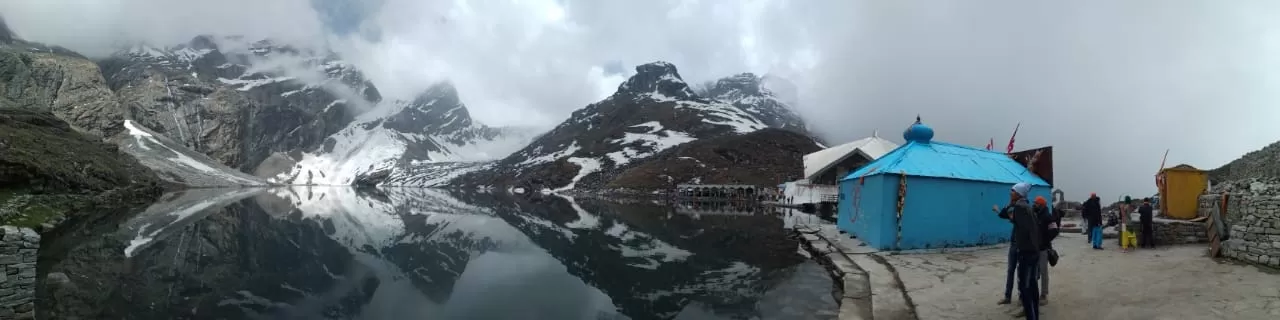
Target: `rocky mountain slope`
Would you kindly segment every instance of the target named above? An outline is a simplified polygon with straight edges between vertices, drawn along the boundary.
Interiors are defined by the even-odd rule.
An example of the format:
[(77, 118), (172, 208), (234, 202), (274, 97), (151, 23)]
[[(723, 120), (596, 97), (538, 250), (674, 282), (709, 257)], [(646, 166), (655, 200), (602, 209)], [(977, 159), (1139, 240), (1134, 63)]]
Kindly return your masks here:
[(465, 163), (497, 159), (505, 156), (528, 143), (537, 131), (518, 128), (494, 128), (474, 121), (452, 85), (448, 83), (441, 83), (431, 87), (412, 101), (385, 102), (362, 114), (340, 131), (326, 138), (319, 150), (296, 154), (278, 154), (270, 159), (272, 166), (291, 165), (273, 176), (274, 181), (289, 184), (349, 185), (354, 184), (373, 185), (387, 179), (394, 171), (425, 168), (435, 173), (448, 175), (455, 171), (447, 168), (437, 170), (436, 163)]
[[(162, 48), (139, 43), (96, 63), (77, 54), (59, 48), (23, 41), (8, 34), (0, 45), (0, 84), (8, 89), (0, 93), (0, 103), (19, 108), (50, 111), (78, 131), (103, 139), (115, 137), (127, 131), (126, 120), (169, 143), (161, 143), (176, 154), (207, 154), (213, 161), (199, 161), (211, 167), (226, 165), (242, 172), (256, 172), (263, 161), (274, 154), (316, 149), (329, 136), (344, 128), (359, 114), (372, 108), (381, 98), (376, 88), (355, 69), (331, 52), (299, 48), (266, 40), (249, 42), (237, 37), (198, 36), (186, 44)], [(161, 165), (153, 161), (143, 162), (162, 171), (184, 166), (180, 162)], [(196, 186), (210, 186), (199, 181)], [(116, 139), (125, 142), (138, 139)]]
[[(168, 181), (196, 186), (259, 185), (265, 181), (238, 173), (248, 173), (276, 184), (419, 186), (530, 186), (555, 190), (605, 187), (615, 176), (665, 150), (690, 141), (747, 134), (767, 127), (807, 134), (804, 124), (782, 99), (764, 87), (768, 78), (743, 73), (714, 82), (700, 95), (688, 86), (671, 63), (646, 63), (610, 97), (574, 112), (570, 118), (542, 136), (530, 129), (488, 127), (473, 120), (455, 89), (449, 83), (436, 84), (411, 101), (384, 101), (376, 88), (356, 69), (331, 52), (290, 46), (267, 40), (251, 42), (239, 37), (199, 36), (184, 44), (163, 48), (140, 43), (95, 63), (69, 51), (10, 39), (0, 48), (0, 84), (12, 89), (0, 94), (0, 101), (23, 108), (50, 111), (77, 130), (121, 144)], [(155, 154), (153, 145), (167, 150)]]
[(197, 152), (206, 154), (221, 163), (246, 172), (255, 172), (263, 161), (274, 153), (316, 148), (330, 135), (344, 128), (359, 113), (382, 99), (377, 90), (360, 72), (331, 52), (300, 48), (267, 40), (250, 42), (238, 37), (197, 36), (188, 43), (164, 48), (141, 43), (99, 62), (108, 87), (115, 92), (127, 117)]
[(765, 87), (765, 82), (771, 78), (759, 77), (751, 73), (740, 74), (720, 79), (707, 89), (705, 96), (715, 100), (727, 102), (741, 109), (770, 127), (783, 129), (808, 134), (807, 128), (799, 116), (790, 108), (789, 104)]
[(71, 126), (55, 117), (47, 111), (36, 111), (0, 105), (0, 223), (36, 227), (44, 223), (60, 221), (64, 215), (74, 219), (74, 213), (86, 214), (110, 207), (147, 202), (159, 195), (162, 186), (152, 173), (129, 156), (118, 151), (115, 146), (99, 142), (96, 138), (74, 131)]
[(59, 47), (24, 41), (14, 36), (5, 29), (4, 41), (0, 41), (0, 86), (6, 89), (0, 91), (0, 106), (52, 112), (56, 116), (70, 124), (74, 129), (99, 137), (108, 136), (123, 130), (122, 125), (125, 115), (114, 95), (105, 85), (105, 81), (95, 64), (81, 55)]
[(240, 172), (221, 164), (205, 155), (191, 150), (168, 138), (138, 124), (131, 120), (126, 120), (124, 125), (127, 130), (107, 140), (120, 147), (121, 150), (137, 159), (140, 163), (155, 171), (160, 178), (174, 184), (195, 187), (222, 187), (265, 186), (267, 182), (257, 177)]
[(1280, 179), (1280, 142), (1275, 142), (1258, 150), (1250, 152), (1239, 158), (1209, 172), (1210, 179), (1216, 183), (1221, 182), (1234, 181), (1252, 178), (1259, 178)]
[(636, 74), (622, 84), (614, 94), (601, 101), (574, 112), (569, 119), (510, 156), (490, 164), (469, 166), (464, 169), (475, 170), (452, 179), (448, 184), (457, 187), (516, 186), (540, 189), (561, 190), (604, 187), (626, 168), (640, 165), (649, 158), (672, 147), (697, 140), (746, 134), (770, 127), (803, 130), (803, 123), (768, 91), (760, 89), (759, 79), (749, 74), (734, 76), (718, 82), (710, 91), (726, 101), (713, 99), (697, 95), (680, 76), (675, 66), (664, 61), (636, 66)]
[(613, 189), (654, 190), (667, 189), (679, 184), (728, 184), (771, 185), (781, 181), (788, 181), (803, 174), (803, 155), (821, 150), (821, 146), (811, 137), (790, 130), (769, 128), (744, 135), (727, 136), (690, 142), (662, 152), (639, 165), (627, 168), (607, 183), (606, 187)]

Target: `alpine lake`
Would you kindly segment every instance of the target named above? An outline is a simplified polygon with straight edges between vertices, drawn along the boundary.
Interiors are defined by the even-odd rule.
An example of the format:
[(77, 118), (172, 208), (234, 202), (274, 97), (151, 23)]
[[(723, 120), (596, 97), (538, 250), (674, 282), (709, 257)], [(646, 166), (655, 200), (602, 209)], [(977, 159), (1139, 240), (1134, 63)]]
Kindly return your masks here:
[(558, 195), (467, 192), (433, 189), (364, 189), (329, 187), (288, 187), (235, 189), (195, 189), (165, 194), (158, 202), (121, 217), (47, 236), (41, 243), (36, 310), (41, 319), (835, 319), (838, 307), (829, 273), (805, 254), (790, 227), (796, 223), (814, 223), (815, 216), (753, 206), (675, 205), (649, 201), (619, 202)]

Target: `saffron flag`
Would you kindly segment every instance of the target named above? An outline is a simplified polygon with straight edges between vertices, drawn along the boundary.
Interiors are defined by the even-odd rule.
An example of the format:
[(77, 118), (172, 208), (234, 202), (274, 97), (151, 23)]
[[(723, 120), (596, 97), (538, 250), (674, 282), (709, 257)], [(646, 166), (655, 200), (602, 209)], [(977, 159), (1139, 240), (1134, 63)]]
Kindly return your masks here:
[(986, 150), (990, 151), (993, 150), (994, 140), (992, 137), (990, 141), (989, 139), (989, 143), (986, 147)]
[(1007, 148), (1007, 153), (1012, 153), (1014, 149), (1015, 140), (1017, 132), (1020, 127), (1020, 123), (1018, 123), (1013, 134), (1010, 139)]

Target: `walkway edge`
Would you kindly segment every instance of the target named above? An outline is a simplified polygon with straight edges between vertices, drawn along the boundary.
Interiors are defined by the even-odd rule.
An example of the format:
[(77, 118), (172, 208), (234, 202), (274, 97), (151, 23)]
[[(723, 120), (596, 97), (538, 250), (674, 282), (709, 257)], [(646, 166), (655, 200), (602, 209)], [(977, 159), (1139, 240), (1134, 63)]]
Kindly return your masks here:
[(845, 320), (899, 320), (917, 320), (917, 315), (903, 284), (893, 268), (883, 258), (872, 253), (860, 254), (846, 254), (840, 248), (837, 239), (828, 239), (818, 227), (797, 227), (797, 231), (803, 240), (802, 245), (821, 264), (829, 270), (836, 283), (841, 286), (840, 307), (838, 319)]
[(914, 320), (918, 319), (909, 296), (906, 292), (905, 287), (894, 268), (882, 257), (876, 254), (851, 255), (850, 257), (857, 265), (868, 273), (872, 290), (873, 312), (875, 319), (882, 320)]

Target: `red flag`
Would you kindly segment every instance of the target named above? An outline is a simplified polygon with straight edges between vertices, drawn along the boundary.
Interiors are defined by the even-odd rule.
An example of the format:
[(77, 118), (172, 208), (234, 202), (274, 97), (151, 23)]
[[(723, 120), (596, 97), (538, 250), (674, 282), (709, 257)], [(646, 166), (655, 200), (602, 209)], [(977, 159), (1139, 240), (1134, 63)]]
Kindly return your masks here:
[(1011, 153), (1014, 149), (1014, 145), (1017, 132), (1020, 127), (1020, 123), (1018, 123), (1013, 134), (1010, 139), (1007, 148), (1007, 153)]
[(989, 143), (986, 147), (986, 150), (990, 151), (993, 150), (994, 140), (992, 137), (990, 141), (989, 139)]

